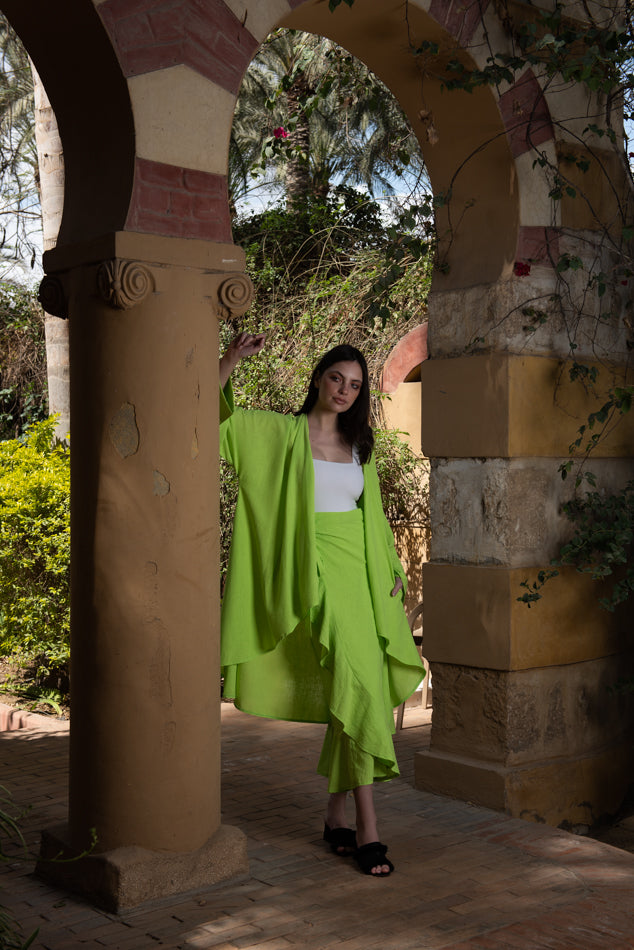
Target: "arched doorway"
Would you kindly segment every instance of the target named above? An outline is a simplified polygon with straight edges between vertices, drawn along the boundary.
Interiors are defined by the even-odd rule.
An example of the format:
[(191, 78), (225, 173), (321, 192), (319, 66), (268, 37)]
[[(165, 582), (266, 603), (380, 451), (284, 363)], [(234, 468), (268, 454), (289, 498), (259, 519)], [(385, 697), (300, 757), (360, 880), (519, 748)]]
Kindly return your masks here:
[[(177, 0), (168, 8), (157, 0), (72, 0), (60, 10), (38, 0), (4, 0), (5, 11), (35, 61), (56, 112), (66, 155), (67, 201), (58, 246), (45, 260), (48, 293), (71, 319), (73, 484), (73, 712), (69, 830), (55, 836), (81, 849), (95, 826), (100, 843), (87, 873), (58, 865), (58, 875), (114, 909), (229, 876), (246, 866), (241, 834), (220, 825), (218, 700), (218, 601), (211, 567), (217, 560), (216, 317), (245, 310), (251, 297), (242, 254), (231, 243), (226, 186), (226, 150), (236, 91), (253, 51), (272, 28), (280, 23), (329, 36), (365, 61), (388, 84), (419, 132), (437, 200), (440, 263), (429, 306), (430, 356), (423, 369), (425, 453), (435, 459), (436, 537), (442, 542), (426, 571), (426, 651), (433, 664), (436, 708), (431, 749), (418, 764), (423, 786), (559, 825), (609, 810), (630, 779), (629, 743), (616, 707), (606, 714), (602, 684), (621, 661), (618, 631), (592, 613), (590, 594), (566, 577), (545, 622), (517, 604), (513, 593), (528, 569), (548, 562), (560, 523), (538, 514), (554, 510), (552, 462), (567, 451), (571, 417), (583, 419), (588, 404), (575, 396), (553, 412), (553, 390), (568, 352), (555, 331), (523, 336), (523, 300), (554, 288), (553, 250), (565, 241), (559, 228), (582, 231), (589, 223), (564, 204), (554, 227), (546, 180), (531, 173), (535, 143), (557, 154), (553, 107), (529, 69), (507, 88), (442, 93), (442, 59), (433, 68), (424, 55), (433, 47), (470, 65), (487, 54), (479, 40), (485, 27), (505, 36), (495, 9), (414, 2), (387, 10), (375, 0), (356, 0), (351, 7), (314, 2), (219, 0), (202, 8), (195, 0)], [(627, 363), (625, 340), (615, 334), (611, 351), (616, 364)], [(630, 454), (624, 441), (604, 447), (606, 459)]]

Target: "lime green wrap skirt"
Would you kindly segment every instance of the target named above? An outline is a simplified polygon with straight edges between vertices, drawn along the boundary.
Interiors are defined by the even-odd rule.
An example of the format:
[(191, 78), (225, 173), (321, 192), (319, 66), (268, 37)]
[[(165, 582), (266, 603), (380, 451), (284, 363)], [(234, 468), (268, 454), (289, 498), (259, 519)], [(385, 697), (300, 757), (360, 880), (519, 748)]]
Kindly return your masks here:
[(235, 698), (236, 706), (247, 713), (279, 719), (329, 723), (317, 770), (328, 778), (328, 792), (340, 792), (399, 775), (392, 738), (394, 731), (393, 708), (415, 689), (424, 672), (416, 680), (418, 658), (404, 615), (401, 596), (389, 597), (393, 579), (387, 578), (385, 594), (394, 617), (394, 641), (378, 637), (365, 560), (363, 512), (359, 509), (347, 512), (315, 513), (319, 602), (293, 632), (280, 640), (276, 648), (237, 666), (224, 668), (226, 696)]

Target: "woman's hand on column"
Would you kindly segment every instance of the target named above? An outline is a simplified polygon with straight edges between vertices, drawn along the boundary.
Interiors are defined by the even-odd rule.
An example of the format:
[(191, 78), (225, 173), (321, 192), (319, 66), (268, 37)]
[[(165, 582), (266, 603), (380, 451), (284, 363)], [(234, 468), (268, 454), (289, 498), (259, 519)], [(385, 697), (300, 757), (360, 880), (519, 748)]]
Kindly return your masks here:
[(220, 384), (223, 389), (241, 358), (242, 359), (254, 355), (260, 352), (264, 345), (266, 337), (266, 334), (250, 334), (243, 331), (233, 339), (227, 348), (220, 360), (219, 372), (220, 378)]
[(404, 586), (402, 580), (399, 576), (395, 576), (395, 582), (394, 587), (391, 592), (392, 597), (396, 596), (400, 591), (402, 591)]

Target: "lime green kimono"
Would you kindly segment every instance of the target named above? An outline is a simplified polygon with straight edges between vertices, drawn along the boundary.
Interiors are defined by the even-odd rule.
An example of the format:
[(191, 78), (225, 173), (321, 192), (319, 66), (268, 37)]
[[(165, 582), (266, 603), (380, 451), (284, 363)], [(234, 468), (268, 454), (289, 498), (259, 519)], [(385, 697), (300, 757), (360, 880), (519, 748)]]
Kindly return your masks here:
[[(323, 667), (327, 662), (311, 634), (320, 602), (320, 581), (317, 559), (314, 501), (314, 472), (306, 415), (293, 416), (264, 411), (235, 409), (230, 382), (220, 396), (221, 455), (235, 468), (240, 480), (227, 580), (223, 599), (221, 655), (226, 697), (235, 698), (237, 707), (253, 714), (296, 721), (329, 722), (340, 715), (338, 709), (332, 709), (330, 690), (323, 687)], [(422, 665), (402, 608), (402, 595), (390, 597), (396, 574), (406, 584), (404, 571), (395, 550), (392, 533), (383, 511), (376, 466), (373, 458), (363, 466), (364, 489), (357, 507), (361, 508), (367, 573), (374, 624), (384, 658), (384, 691), (393, 709), (415, 690), (423, 675)], [(342, 704), (346, 703), (346, 688), (341, 688)]]

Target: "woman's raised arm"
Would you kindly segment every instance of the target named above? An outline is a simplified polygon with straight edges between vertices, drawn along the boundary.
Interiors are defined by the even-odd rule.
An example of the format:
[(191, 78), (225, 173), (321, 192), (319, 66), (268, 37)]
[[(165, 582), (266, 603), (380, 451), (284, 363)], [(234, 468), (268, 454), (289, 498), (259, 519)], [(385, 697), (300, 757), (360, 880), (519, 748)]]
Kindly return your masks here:
[(233, 339), (227, 348), (220, 360), (219, 368), (220, 386), (224, 388), (230, 377), (233, 371), (241, 359), (257, 354), (263, 348), (266, 338), (266, 334), (250, 334), (243, 331)]

